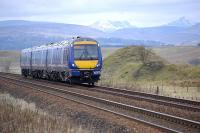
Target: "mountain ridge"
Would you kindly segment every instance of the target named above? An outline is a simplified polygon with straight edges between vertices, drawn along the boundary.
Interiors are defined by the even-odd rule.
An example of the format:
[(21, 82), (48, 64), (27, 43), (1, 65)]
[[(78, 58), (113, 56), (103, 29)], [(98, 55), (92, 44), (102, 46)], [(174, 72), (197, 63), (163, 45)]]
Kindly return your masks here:
[(170, 22), (166, 25), (169, 26), (185, 27), (188, 27), (193, 25), (189, 20), (184, 17), (182, 17), (178, 19)]
[(136, 45), (153, 46), (157, 46), (165, 44), (175, 45), (173, 44), (184, 45), (197, 45), (200, 41), (200, 23), (188, 27), (166, 26), (162, 26), (142, 28), (135, 27), (127, 28), (120, 29), (112, 32), (104, 32), (88, 26), (79, 25), (75, 24), (68, 24), (48, 22), (39, 22), (19, 20), (9, 20), (7, 21), (0, 21), (0, 49), (20, 49), (30, 47), (47, 43), (60, 41), (64, 40), (69, 39), (75, 36), (85, 36), (94, 38), (100, 41), (101, 44), (106, 45), (121, 45), (119, 46), (128, 45)]
[(90, 27), (106, 32), (113, 32), (113, 31), (125, 28), (127, 28), (134, 27), (127, 21), (116, 21), (104, 20), (100, 20), (102, 21), (97, 21), (91, 25), (90, 26)]

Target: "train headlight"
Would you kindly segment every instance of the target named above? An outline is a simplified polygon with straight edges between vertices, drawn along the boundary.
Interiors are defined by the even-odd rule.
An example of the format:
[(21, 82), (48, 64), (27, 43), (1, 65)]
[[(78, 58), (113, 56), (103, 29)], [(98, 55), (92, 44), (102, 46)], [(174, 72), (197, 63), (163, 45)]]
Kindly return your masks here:
[(93, 74), (96, 75), (100, 75), (100, 71), (94, 71)]
[(76, 64), (72, 63), (72, 66), (75, 67), (75, 65)]
[(97, 64), (96, 67), (99, 67), (100, 65), (101, 64)]

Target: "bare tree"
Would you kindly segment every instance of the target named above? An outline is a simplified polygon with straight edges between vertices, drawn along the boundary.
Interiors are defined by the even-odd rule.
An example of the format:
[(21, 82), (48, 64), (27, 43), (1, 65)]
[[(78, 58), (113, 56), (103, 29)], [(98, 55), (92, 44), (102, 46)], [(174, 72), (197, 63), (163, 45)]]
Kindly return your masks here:
[(150, 51), (145, 49), (145, 47), (141, 46), (140, 51), (140, 58), (143, 64), (147, 64), (149, 60), (150, 55)]

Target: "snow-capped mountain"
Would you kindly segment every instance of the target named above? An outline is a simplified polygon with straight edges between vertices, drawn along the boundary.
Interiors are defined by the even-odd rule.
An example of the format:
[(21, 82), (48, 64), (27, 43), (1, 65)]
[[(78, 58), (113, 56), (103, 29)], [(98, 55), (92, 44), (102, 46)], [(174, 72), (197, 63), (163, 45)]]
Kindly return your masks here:
[(121, 29), (134, 27), (127, 21), (115, 21), (103, 20), (101, 21), (97, 21), (91, 25), (90, 26), (90, 27), (106, 32), (110, 32), (115, 31)]
[(167, 26), (171, 26), (184, 27), (188, 27), (193, 25), (189, 20), (184, 17), (182, 17), (178, 19), (167, 24)]

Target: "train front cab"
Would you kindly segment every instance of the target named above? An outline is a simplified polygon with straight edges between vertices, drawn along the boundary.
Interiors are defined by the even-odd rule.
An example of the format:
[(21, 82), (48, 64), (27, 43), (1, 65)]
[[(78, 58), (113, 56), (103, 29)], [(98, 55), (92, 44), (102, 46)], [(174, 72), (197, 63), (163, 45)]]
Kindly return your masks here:
[(71, 80), (74, 82), (85, 83), (94, 84), (94, 82), (97, 82), (100, 78), (101, 71), (102, 65), (102, 56), (100, 47), (97, 41), (76, 41), (72, 43), (71, 48), (71, 57), (69, 61), (70, 63), (69, 62)]

